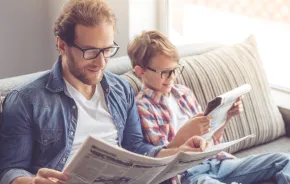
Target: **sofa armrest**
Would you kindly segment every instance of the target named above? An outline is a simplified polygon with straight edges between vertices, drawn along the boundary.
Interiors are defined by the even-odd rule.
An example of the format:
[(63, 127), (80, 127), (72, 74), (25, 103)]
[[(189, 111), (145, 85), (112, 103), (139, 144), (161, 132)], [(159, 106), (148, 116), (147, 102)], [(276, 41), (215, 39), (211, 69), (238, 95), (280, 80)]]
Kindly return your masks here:
[(290, 100), (290, 89), (288, 88), (283, 87), (275, 85), (271, 85), (271, 92), (273, 96), (274, 100), (278, 107), (283, 119), (285, 123), (286, 133), (287, 136), (290, 137)]
[(281, 107), (279, 107), (279, 110), (285, 123), (286, 133), (287, 136), (290, 137), (290, 109)]

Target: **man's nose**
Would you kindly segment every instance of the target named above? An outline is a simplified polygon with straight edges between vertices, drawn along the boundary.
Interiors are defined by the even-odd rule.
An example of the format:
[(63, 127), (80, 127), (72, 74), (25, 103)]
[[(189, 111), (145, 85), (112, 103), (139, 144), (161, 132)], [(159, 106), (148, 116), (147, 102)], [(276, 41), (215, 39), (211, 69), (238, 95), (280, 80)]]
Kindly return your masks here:
[(104, 68), (106, 65), (106, 60), (102, 52), (100, 53), (99, 54), (93, 61), (93, 64), (98, 66), (100, 68)]

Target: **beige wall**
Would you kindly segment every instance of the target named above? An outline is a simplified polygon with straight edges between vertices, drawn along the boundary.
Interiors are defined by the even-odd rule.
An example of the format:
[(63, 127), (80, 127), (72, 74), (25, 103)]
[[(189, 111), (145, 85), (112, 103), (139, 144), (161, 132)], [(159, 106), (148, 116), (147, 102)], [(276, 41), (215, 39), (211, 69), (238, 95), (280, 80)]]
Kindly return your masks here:
[(50, 46), (50, 34), (48, 22), (48, 10), (47, 6), (49, 1), (45, 0), (27, 0), (23, 1), (15, 0), (0, 0), (0, 26), (1, 24), (0, 33), (0, 78), (14, 76), (47, 69), (51, 67), (51, 60), (53, 60), (51, 47)]
[[(25, 74), (50, 69), (57, 58), (58, 54), (55, 47), (55, 40), (52, 29), (53, 24), (63, 5), (67, 0), (0, 0), (0, 79), (3, 78)], [(157, 29), (157, 0), (107, 0), (115, 13), (117, 18), (117, 26), (116, 41), (121, 47), (117, 55), (118, 56), (126, 55), (127, 44), (131, 38), (143, 30)]]

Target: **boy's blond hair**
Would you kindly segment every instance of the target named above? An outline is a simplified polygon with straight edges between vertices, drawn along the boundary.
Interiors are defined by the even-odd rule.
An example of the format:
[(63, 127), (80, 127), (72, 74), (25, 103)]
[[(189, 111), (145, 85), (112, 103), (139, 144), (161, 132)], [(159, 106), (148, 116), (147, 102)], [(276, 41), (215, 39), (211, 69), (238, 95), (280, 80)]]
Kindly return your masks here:
[(128, 48), (128, 55), (131, 61), (133, 67), (137, 66), (137, 65), (143, 68), (147, 67), (152, 58), (158, 55), (164, 55), (177, 61), (178, 63), (179, 59), (179, 55), (177, 50), (175, 46), (170, 42), (168, 38), (161, 33), (157, 31), (144, 31), (139, 35), (137, 36), (129, 43)]

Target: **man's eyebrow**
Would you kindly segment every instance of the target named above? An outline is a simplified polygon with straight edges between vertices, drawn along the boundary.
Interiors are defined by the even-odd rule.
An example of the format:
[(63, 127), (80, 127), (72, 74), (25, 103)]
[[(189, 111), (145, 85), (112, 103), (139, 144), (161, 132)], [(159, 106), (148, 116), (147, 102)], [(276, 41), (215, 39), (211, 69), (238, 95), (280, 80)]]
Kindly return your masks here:
[[(101, 49), (103, 48), (99, 48), (89, 45), (81, 45), (82, 48), (87, 49)], [(102, 47), (104, 48), (107, 48), (115, 45), (113, 44), (110, 45), (106, 47)]]

